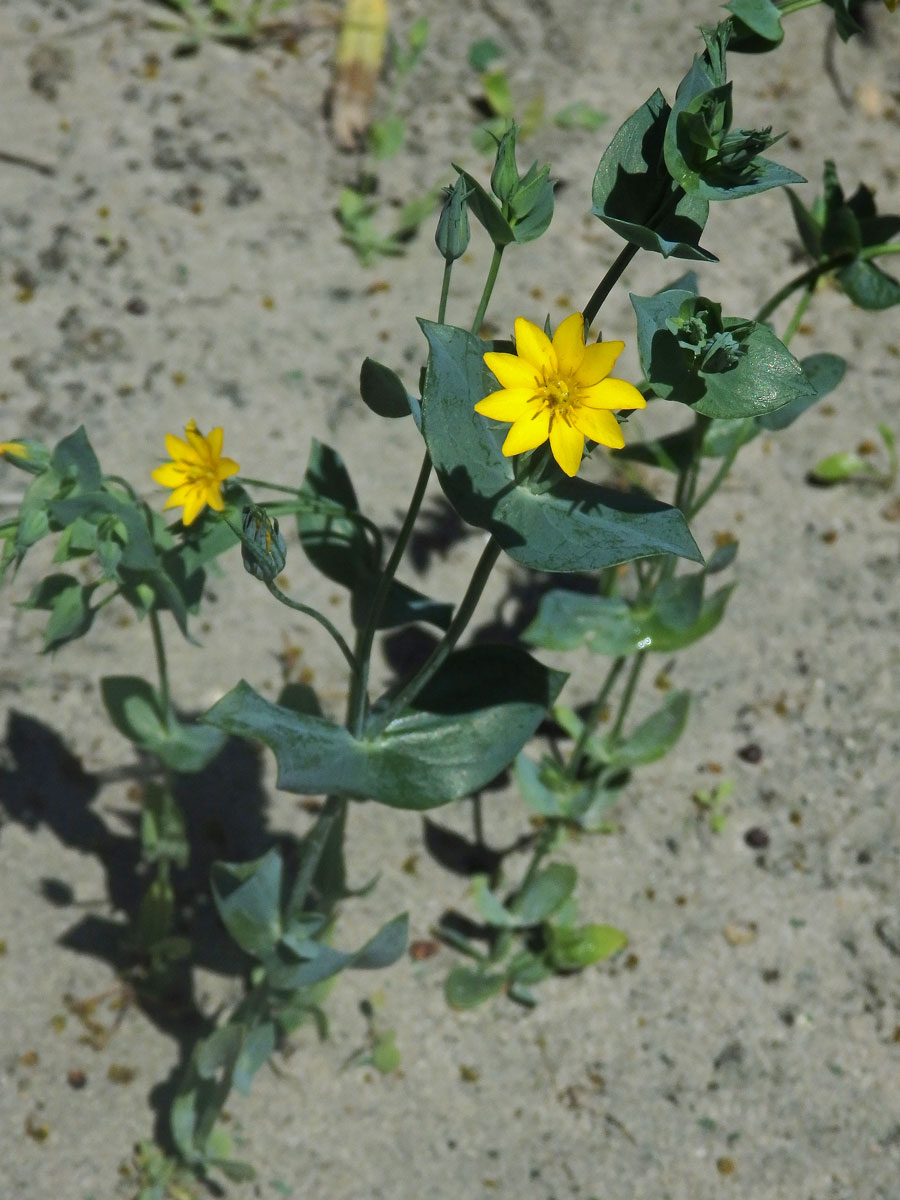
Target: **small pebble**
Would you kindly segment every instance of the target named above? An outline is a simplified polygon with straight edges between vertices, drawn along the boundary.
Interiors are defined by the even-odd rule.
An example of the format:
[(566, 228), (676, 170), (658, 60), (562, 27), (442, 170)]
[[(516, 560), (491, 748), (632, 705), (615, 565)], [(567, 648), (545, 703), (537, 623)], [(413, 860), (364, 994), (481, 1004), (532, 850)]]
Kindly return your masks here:
[(757, 764), (762, 760), (763, 754), (762, 748), (757, 743), (750, 743), (740, 748), (737, 752), (738, 756), (744, 761), (751, 764)]
[(764, 828), (756, 826), (747, 830), (744, 836), (744, 840), (747, 845), (754, 849), (765, 849), (770, 844), (770, 836)]

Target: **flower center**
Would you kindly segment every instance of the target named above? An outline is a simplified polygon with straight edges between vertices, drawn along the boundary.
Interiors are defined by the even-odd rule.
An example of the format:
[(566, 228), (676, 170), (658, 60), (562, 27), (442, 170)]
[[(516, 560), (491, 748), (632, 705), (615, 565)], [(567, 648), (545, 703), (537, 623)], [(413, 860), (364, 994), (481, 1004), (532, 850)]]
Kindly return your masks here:
[(570, 406), (574, 398), (570, 391), (569, 383), (564, 379), (558, 378), (547, 379), (544, 390), (547, 401), (550, 407), (564, 415)]

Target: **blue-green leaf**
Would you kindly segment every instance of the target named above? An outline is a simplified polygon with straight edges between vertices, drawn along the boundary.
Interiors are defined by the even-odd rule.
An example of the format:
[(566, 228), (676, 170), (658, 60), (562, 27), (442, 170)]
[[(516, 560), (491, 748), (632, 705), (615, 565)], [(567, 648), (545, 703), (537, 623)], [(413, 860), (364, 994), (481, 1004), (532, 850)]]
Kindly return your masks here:
[(281, 913), (283, 865), (280, 851), (275, 847), (257, 860), (239, 863), (215, 862), (211, 872), (211, 883), (214, 900), (220, 916), (230, 936), (245, 952), (257, 958), (263, 958), (273, 950), (281, 935)]
[(291, 711), (263, 699), (243, 681), (206, 714), (205, 720), (220, 729), (264, 742), (274, 751), (279, 766), (278, 787), (301, 794), (327, 793), (375, 800), (393, 807), (423, 811), (478, 790), (505, 768), (532, 734), (561, 689), (565, 675), (547, 669), (519, 649), (501, 646), (478, 646), (454, 653), (415, 701), (415, 707), (392, 722), (378, 738), (354, 739), (346, 729), (314, 716)]
[(446, 1001), (450, 1007), (460, 1010), (473, 1008), (499, 994), (503, 989), (505, 980), (503, 974), (489, 974), (477, 969), (457, 965), (448, 975), (444, 989)]
[(674, 182), (663, 164), (663, 148), (666, 126), (671, 110), (658, 89), (619, 129), (601, 159), (593, 181), (592, 212), (619, 235), (644, 249), (679, 258), (716, 262), (715, 256), (700, 246), (699, 241), (708, 216), (708, 203), (702, 198), (686, 195), (676, 199)]
[(670, 693), (661, 707), (643, 722), (623, 740), (611, 745), (609, 749), (609, 761), (612, 766), (631, 768), (651, 763), (665, 756), (676, 744), (686, 725), (690, 703), (690, 693), (684, 690)]

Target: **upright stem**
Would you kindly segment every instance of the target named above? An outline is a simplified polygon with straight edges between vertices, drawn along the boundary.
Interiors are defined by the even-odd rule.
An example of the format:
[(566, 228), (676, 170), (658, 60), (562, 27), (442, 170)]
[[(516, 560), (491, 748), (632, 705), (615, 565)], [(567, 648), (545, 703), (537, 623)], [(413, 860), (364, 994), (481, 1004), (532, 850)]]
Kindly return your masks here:
[(367, 714), (367, 691), (372, 647), (382, 611), (401, 560), (405, 551), (421, 506), (431, 473), (431, 459), (426, 450), (420, 469), (418, 478), (398, 537), (378, 582), (366, 623), (357, 642), (357, 668), (354, 675), (348, 707), (348, 727), (355, 736), (360, 736)]
[(490, 266), (477, 311), (471, 327), (471, 333), (477, 334), (483, 322), (500, 267), (504, 246), (495, 246)]
[(165, 718), (168, 720), (171, 710), (170, 688), (164, 642), (159, 615), (155, 609), (151, 608), (149, 612), (149, 619), (153, 642), (159, 682), (159, 692)]
[(601, 719), (610, 693), (626, 661), (625, 656), (619, 656), (613, 662), (584, 722), (565, 769), (566, 776), (573, 781), (577, 778), (587, 750), (587, 746)]
[(437, 323), (444, 324), (453, 264), (453, 259), (447, 259), (445, 263), (443, 274), (441, 291), (438, 310)]
[(378, 736), (387, 726), (419, 693), (438, 671), (455, 646), (472, 616), (501, 550), (499, 543), (491, 536), (474, 571), (466, 592), (446, 632), (422, 667), (403, 685), (386, 706), (374, 719), (367, 733), (373, 737)]
[(797, 331), (815, 290), (815, 282), (811, 282), (803, 292), (781, 340), (786, 347)]
[(636, 687), (647, 656), (646, 650), (637, 653), (633, 661), (632, 665), (619, 706), (619, 710), (611, 732), (611, 738), (615, 741), (621, 734), (622, 728), (633, 698)]
[(583, 310), (583, 315), (586, 328), (591, 325), (602, 305), (625, 270), (637, 253), (640, 247), (634, 243), (628, 243), (617, 257), (600, 282)]

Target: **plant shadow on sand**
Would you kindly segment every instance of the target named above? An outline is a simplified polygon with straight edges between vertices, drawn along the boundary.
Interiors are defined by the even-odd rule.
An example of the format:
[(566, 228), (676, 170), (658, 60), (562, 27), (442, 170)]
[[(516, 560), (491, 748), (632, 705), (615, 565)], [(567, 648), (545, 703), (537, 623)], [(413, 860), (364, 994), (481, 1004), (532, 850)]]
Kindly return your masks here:
[[(180, 1058), (168, 1078), (154, 1085), (148, 1098), (156, 1115), (155, 1137), (162, 1146), (172, 1145), (166, 1119), (181, 1075), (197, 1039), (212, 1031), (216, 1021), (198, 1010), (191, 982), (197, 968), (220, 975), (241, 976), (250, 962), (225, 934), (211, 899), (208, 876), (214, 860), (253, 860), (277, 844), (288, 864), (298, 859), (301, 837), (267, 828), (267, 798), (262, 786), (260, 758), (252, 744), (231, 737), (220, 754), (203, 772), (175, 777), (174, 791), (184, 817), (191, 857), (185, 869), (172, 874), (180, 923), (174, 932), (189, 940), (190, 951), (165, 978), (164, 986), (150, 986), (139, 957), (127, 938), (152, 875), (141, 859), (139, 794), (133, 807), (107, 808), (111, 823), (94, 806), (105, 784), (132, 778), (137, 787), (151, 775), (141, 762), (97, 775), (89, 773), (55, 730), (35, 717), (14, 710), (9, 713), (5, 742), (13, 768), (0, 768), (0, 807), (6, 819), (34, 832), (45, 826), (65, 848), (95, 857), (104, 872), (106, 897), (95, 906), (106, 911), (81, 913), (59, 939), (60, 945), (108, 964), (121, 980), (123, 1005), (137, 1004), (154, 1025), (177, 1043)], [(36, 883), (43, 901), (58, 908), (76, 908), (75, 892), (66, 880), (46, 875)], [(72, 1011), (90, 1012), (91, 1002), (66, 998)]]

